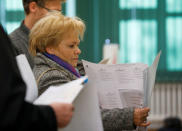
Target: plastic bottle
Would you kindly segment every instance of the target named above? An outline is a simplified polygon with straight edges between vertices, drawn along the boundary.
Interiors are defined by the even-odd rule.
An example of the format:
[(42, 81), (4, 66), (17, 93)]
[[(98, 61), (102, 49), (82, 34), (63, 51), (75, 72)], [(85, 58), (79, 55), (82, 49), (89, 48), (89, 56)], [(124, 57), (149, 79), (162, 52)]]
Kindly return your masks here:
[(103, 59), (108, 59), (109, 58), (108, 64), (116, 64), (117, 63), (118, 49), (118, 44), (114, 43), (110, 43), (110, 39), (106, 39), (105, 42), (104, 46), (103, 47)]

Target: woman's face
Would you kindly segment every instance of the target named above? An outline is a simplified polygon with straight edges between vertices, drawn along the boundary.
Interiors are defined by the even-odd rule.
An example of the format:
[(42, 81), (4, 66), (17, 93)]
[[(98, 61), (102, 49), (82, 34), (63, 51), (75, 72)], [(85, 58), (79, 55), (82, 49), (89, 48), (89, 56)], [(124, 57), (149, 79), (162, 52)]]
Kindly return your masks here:
[(79, 56), (79, 55), (81, 52), (80, 48), (79, 50), (79, 45), (80, 41), (78, 37), (76, 36), (68, 36), (64, 38), (65, 39), (61, 41), (58, 45), (58, 46), (51, 48), (52, 52), (51, 54), (53, 54), (57, 56), (63, 60), (64, 61), (68, 63), (74, 67), (78, 66), (77, 65), (78, 60)]

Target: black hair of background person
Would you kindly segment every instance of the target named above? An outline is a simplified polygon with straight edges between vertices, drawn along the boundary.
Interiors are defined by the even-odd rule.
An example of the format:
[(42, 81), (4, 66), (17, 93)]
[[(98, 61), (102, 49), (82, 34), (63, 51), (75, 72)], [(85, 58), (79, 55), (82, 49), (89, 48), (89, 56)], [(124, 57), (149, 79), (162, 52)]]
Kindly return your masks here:
[(165, 119), (164, 122), (164, 127), (159, 129), (158, 131), (182, 131), (182, 123), (181, 125), (182, 121), (177, 117), (169, 117)]
[(10, 131), (8, 130), (15, 131), (55, 131), (57, 130), (56, 119), (55, 115), (51, 107), (47, 106), (36, 106), (29, 103), (24, 100), (25, 95), (26, 87), (22, 79), (16, 63), (15, 57), (14, 50), (11, 44), (11, 42), (7, 35), (7, 34), (3, 29), (1, 25), (0, 26), (0, 131)]

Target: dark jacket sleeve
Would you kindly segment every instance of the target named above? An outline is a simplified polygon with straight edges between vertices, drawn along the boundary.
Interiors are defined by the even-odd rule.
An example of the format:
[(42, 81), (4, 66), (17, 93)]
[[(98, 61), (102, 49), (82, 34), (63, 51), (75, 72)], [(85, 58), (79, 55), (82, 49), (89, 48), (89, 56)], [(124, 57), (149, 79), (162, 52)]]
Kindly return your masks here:
[(2, 27), (0, 25), (0, 130), (3, 131), (7, 130), (20, 131), (56, 131), (57, 129), (56, 118), (54, 113), (51, 107), (47, 106), (36, 106), (31, 104), (24, 101), (25, 93), (25, 85), (22, 79), (17, 66), (16, 63), (14, 56), (15, 54), (10, 41), (7, 35), (4, 31)]
[(86, 73), (85, 72), (84, 67), (82, 61), (78, 61), (77, 65), (76, 69), (77, 68), (81, 76), (85, 76)]

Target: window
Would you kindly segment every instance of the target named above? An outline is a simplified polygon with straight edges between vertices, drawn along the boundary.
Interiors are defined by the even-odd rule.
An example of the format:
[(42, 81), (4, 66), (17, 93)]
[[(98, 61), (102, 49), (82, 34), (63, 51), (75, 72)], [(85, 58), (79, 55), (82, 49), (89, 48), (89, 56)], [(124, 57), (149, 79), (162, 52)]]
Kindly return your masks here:
[(117, 13), (123, 14), (118, 17), (119, 25), (119, 30), (120, 58), (119, 62), (121, 63), (142, 62), (151, 65), (155, 57), (160, 50), (162, 50), (162, 54), (158, 68), (158, 79), (163, 80), (182, 80), (180, 75), (182, 74), (182, 58), (181, 60), (182, 54), (182, 30), (181, 32), (182, 26), (182, 1), (180, 0), (137, 0), (119, 0), (119, 12)]
[[(122, 21), (121, 19), (120, 26), (120, 44), (121, 42), (120, 49), (120, 53), (121, 63), (139, 62), (143, 62), (150, 65), (152, 64), (153, 59), (155, 56), (157, 52), (157, 38), (156, 31), (157, 27), (156, 22), (155, 20), (132, 20)], [(126, 43), (128, 44), (123, 44)]]
[[(21, 23), (21, 22), (24, 18), (25, 17), (24, 12), (22, 1), (23, 0), (0, 0), (0, 21), (3, 26), (7, 31), (9, 33), (10, 33), (16, 29)], [(66, 1), (70, 4), (68, 4), (65, 6), (65, 4), (63, 4), (63, 13), (65, 13), (65, 7), (70, 7), (71, 8), (66, 10), (66, 11), (71, 13), (66, 13), (66, 14), (70, 16), (74, 16), (75, 14), (75, 8), (74, 10), (75, 5), (73, 1), (72, 3), (73, 0), (68, 0)]]
[(174, 13), (174, 12), (178, 13), (182, 13), (182, 1), (180, 0), (166, 0), (166, 5), (167, 9), (166, 7), (168, 13)]
[(167, 41), (167, 59), (168, 57), (167, 62), (167, 69), (170, 71), (181, 71), (182, 69), (182, 58), (181, 60), (182, 52), (182, 17), (179, 17), (174, 19), (173, 17), (168, 17), (166, 21), (167, 21), (167, 27), (166, 25), (167, 31), (166, 35)]
[(119, 4), (121, 9), (126, 9), (141, 8), (145, 8), (143, 9), (152, 8), (156, 8), (157, 6), (157, 0), (120, 0), (120, 4)]
[(22, 1), (23, 0), (6, 0), (4, 4), (6, 5), (5, 8), (5, 19), (6, 23), (4, 25), (8, 33), (10, 33), (20, 25), (21, 21), (22, 19), (23, 21), (24, 15)]
[(20, 21), (24, 18), (23, 6), (22, 5), (22, 0), (0, 0), (1, 7), (0, 10), (0, 21), (1, 23), (7, 31), (9, 33), (10, 33), (16, 28), (20, 25)]

